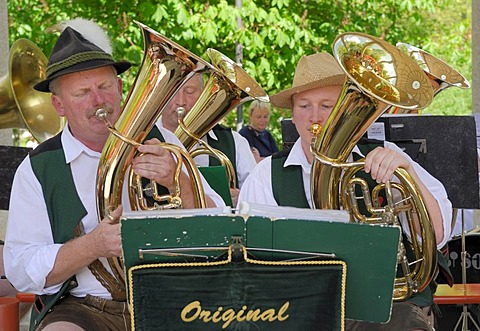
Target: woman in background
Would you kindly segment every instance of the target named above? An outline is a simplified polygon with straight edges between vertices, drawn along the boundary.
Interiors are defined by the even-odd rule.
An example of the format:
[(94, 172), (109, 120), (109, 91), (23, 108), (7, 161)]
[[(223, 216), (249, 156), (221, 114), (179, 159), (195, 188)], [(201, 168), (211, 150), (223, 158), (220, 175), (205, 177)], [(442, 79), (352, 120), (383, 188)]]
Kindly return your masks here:
[(275, 140), (270, 132), (266, 129), (269, 123), (270, 115), (270, 104), (255, 100), (251, 104), (249, 110), (249, 118), (250, 124), (242, 128), (239, 133), (246, 138), (249, 143), (256, 161), (259, 162), (264, 158), (274, 153), (279, 151)]

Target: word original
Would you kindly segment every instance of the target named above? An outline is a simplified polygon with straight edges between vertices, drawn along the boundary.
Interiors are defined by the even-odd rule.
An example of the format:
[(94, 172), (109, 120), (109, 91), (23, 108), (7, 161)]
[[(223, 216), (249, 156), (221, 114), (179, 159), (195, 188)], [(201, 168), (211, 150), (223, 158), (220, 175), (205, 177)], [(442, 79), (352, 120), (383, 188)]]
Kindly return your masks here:
[(285, 321), (290, 316), (286, 313), (289, 306), (289, 301), (285, 302), (278, 311), (278, 314), (275, 309), (271, 308), (262, 311), (261, 309), (247, 310), (248, 308), (245, 304), (240, 311), (229, 309), (224, 310), (224, 307), (218, 307), (216, 311), (203, 310), (199, 301), (193, 301), (184, 307), (181, 313), (181, 319), (185, 322), (192, 322), (199, 319), (205, 323), (219, 323), (224, 322), (222, 325), (222, 329), (226, 328), (235, 320), (239, 322), (248, 321), (265, 321), (272, 322), (276, 320), (281, 321)]

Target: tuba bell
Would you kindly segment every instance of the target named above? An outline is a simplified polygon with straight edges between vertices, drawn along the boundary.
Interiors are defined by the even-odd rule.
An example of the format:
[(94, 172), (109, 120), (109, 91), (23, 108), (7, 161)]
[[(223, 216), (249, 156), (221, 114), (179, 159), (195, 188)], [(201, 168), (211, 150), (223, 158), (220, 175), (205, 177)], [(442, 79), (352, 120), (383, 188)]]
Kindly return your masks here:
[[(380, 39), (361, 33), (345, 33), (336, 37), (333, 46), (333, 54), (347, 76), (339, 98), (322, 131), (312, 140), (311, 151), (314, 156), (311, 172), (311, 190), (313, 206), (322, 209), (340, 209), (340, 205), (350, 212), (352, 221), (364, 223), (378, 223), (399, 226), (398, 214), (408, 207), (410, 211), (406, 213), (412, 233), (421, 233), (421, 244), (413, 237), (412, 244), (416, 257), (412, 271), (406, 258), (403, 244), (400, 239), (399, 248), (399, 264), (402, 268), (405, 276), (395, 280), (394, 301), (404, 300), (416, 292), (424, 289), (431, 280), (436, 269), (436, 241), (431, 221), (417, 185), (403, 169), (397, 169), (395, 175), (403, 185), (392, 183), (376, 188), (373, 193), (373, 200), (380, 189), (386, 191), (388, 205), (384, 207), (372, 205), (368, 185), (354, 175), (363, 168), (363, 162), (346, 163), (347, 159), (354, 147), (373, 122), (391, 106), (409, 110), (424, 108), (432, 102), (433, 91), (427, 76), (409, 56), (397, 48)], [(356, 206), (358, 198), (352, 195), (358, 185), (364, 192), (363, 198), (371, 216), (360, 215)], [(392, 202), (393, 190), (400, 191), (406, 202), (400, 208)], [(413, 212), (418, 213), (420, 226), (418, 232), (413, 219)]]
[[(140, 22), (136, 22), (142, 30), (144, 43), (144, 55), (140, 68), (123, 107), (121, 115), (114, 126), (106, 119), (105, 112), (101, 108), (97, 112), (97, 117), (105, 121), (111, 132), (103, 149), (97, 172), (97, 214), (101, 220), (108, 215), (114, 209), (121, 204), (123, 183), (132, 160), (135, 155), (137, 146), (142, 143), (147, 135), (153, 127), (170, 99), (192, 75), (206, 71), (215, 70), (212, 66), (199, 57)], [(175, 155), (177, 162), (176, 176), (175, 180), (177, 184), (176, 192), (171, 196), (158, 195), (155, 189), (157, 185), (153, 182), (146, 190), (141, 184), (139, 178), (130, 171), (128, 178), (128, 187), (131, 210), (148, 209), (143, 200), (144, 195), (150, 196), (158, 202), (167, 202), (167, 208), (180, 208), (181, 204), (178, 178), (183, 160), (192, 181), (192, 189), (197, 207), (202, 208), (206, 207), (203, 187), (198, 170), (188, 153), (177, 146), (165, 142), (160, 145)], [(118, 258), (111, 258), (109, 263), (117, 279), (121, 284), (125, 285), (124, 262)], [(155, 208), (166, 208), (156, 204)]]
[[(470, 83), (461, 73), (443, 61), (429, 53), (419, 48), (409, 44), (400, 42), (395, 45), (410, 56), (424, 71), (430, 79), (436, 82), (433, 86), (434, 92), (434, 97), (449, 87), (455, 87), (463, 89), (470, 88)], [(411, 112), (405, 109), (401, 109), (397, 107), (393, 107), (386, 111), (390, 114), (407, 114)]]
[[(228, 180), (231, 188), (236, 188), (236, 177), (232, 164), (226, 155), (220, 151), (211, 147), (201, 139), (234, 108), (250, 100), (257, 99), (265, 102), (269, 102), (269, 98), (267, 94), (259, 84), (252, 78), (237, 64), (225, 55), (218, 51), (210, 48), (207, 53), (215, 70), (212, 70), (203, 90), (198, 100), (189, 112), (184, 116), (179, 116), (179, 125), (175, 132), (176, 135), (190, 153), (193, 159), (196, 155), (207, 154), (217, 158), (220, 162), (226, 168)], [(194, 148), (198, 142), (200, 147)]]
[(51, 103), (49, 94), (37, 91), (33, 89), (34, 85), (45, 78), (47, 59), (41, 50), (33, 43), (26, 39), (19, 39), (13, 43), (10, 50), (8, 68), (9, 72), (4, 76), (0, 78), (0, 129), (13, 128), (22, 128), (27, 129), (30, 133), (38, 142), (42, 142), (60, 132), (65, 124), (64, 119), (59, 116)]

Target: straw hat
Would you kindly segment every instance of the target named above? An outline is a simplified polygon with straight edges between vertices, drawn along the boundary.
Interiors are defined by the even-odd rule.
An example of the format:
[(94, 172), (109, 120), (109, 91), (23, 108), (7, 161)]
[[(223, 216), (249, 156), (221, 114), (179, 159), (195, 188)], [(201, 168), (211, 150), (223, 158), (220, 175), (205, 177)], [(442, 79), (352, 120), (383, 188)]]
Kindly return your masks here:
[(278, 108), (292, 108), (292, 96), (297, 93), (320, 87), (329, 86), (340, 86), (344, 84), (346, 77), (346, 75), (332, 55), (328, 53), (319, 53), (301, 57), (296, 68), (292, 87), (276, 94), (270, 97), (271, 103)]
[[(123, 61), (116, 62), (111, 55), (111, 49), (100, 43), (97, 44), (92, 38), (88, 39), (87, 32), (80, 33), (79, 30), (84, 28), (77, 28), (75, 29), (70, 26), (65, 26), (56, 43), (49, 58), (48, 64), (46, 70), (46, 79), (34, 85), (34, 89), (43, 92), (50, 92), (49, 85), (52, 80), (60, 76), (75, 72), (93, 69), (110, 65), (114, 66), (119, 75), (131, 67), (131, 62)], [(75, 20), (76, 25), (90, 26), (96, 34), (102, 37), (101, 41), (104, 42), (107, 37), (105, 32), (95, 23), (87, 20)]]

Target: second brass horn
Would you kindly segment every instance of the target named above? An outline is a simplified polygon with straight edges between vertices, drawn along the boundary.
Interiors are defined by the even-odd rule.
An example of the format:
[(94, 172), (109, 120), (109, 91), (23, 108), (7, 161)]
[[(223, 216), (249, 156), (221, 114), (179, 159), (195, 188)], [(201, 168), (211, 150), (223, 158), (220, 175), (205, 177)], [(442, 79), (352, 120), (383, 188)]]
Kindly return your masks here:
[(230, 161), (225, 154), (218, 150), (212, 148), (202, 141), (202, 147), (194, 148), (197, 142), (200, 142), (202, 138), (234, 108), (248, 101), (255, 99), (265, 102), (269, 102), (269, 98), (267, 94), (257, 82), (252, 78), (237, 64), (225, 55), (218, 51), (213, 49), (208, 49), (207, 53), (211, 60), (212, 64), (216, 70), (210, 71), (210, 75), (198, 100), (191, 109), (184, 117), (179, 119), (179, 126), (175, 132), (176, 135), (193, 157), (202, 154), (207, 154), (215, 157), (226, 167), (228, 179), (231, 187), (236, 187), (236, 179), (234, 171)]
[[(429, 105), (433, 97), (433, 91), (426, 75), (406, 53), (382, 40), (362, 33), (346, 33), (338, 36), (333, 43), (333, 54), (347, 76), (347, 80), (343, 86), (341, 94), (320, 135), (312, 142), (311, 149), (314, 158), (311, 171), (311, 182), (312, 202), (317, 209), (340, 209), (341, 204), (346, 209), (351, 211), (351, 206), (345, 203), (351, 182), (342, 181), (342, 171), (352, 165), (345, 162), (357, 143), (373, 122), (391, 106), (407, 109), (420, 109)], [(396, 171), (397, 178), (404, 178), (408, 188), (404, 191), (412, 196), (406, 198), (421, 215), (420, 223), (421, 243), (414, 241), (417, 246), (412, 248), (416, 255), (416, 265), (412, 271), (407, 270), (407, 278), (396, 278), (394, 300), (404, 300), (414, 292), (423, 290), (430, 282), (436, 269), (436, 240), (431, 221), (418, 189), (416, 185), (406, 173)], [(381, 209), (375, 216), (381, 221), (391, 214), (395, 220), (397, 210)], [(409, 268), (400, 242), (399, 261), (405, 269)], [(368, 222), (369, 218), (350, 213), (357, 221)], [(414, 228), (410, 233), (417, 233)]]
[[(455, 87), (463, 89), (471, 88), (468, 80), (458, 71), (445, 62), (429, 53), (419, 48), (409, 44), (400, 42), (396, 44), (396, 46), (410, 56), (420, 67), (434, 83), (433, 82), (434, 97), (438, 95), (441, 92), (450, 87)], [(391, 114), (407, 114), (411, 112), (410, 110), (404, 109), (397, 107), (392, 107), (387, 112)]]
[(4, 76), (0, 78), (0, 128), (4, 129), (9, 128), (26, 128), (38, 142), (42, 142), (61, 131), (65, 123), (63, 118), (59, 117), (50, 100), (50, 94), (37, 91), (33, 89), (34, 85), (45, 78), (47, 59), (41, 50), (33, 43), (26, 39), (18, 39), (12, 46), (10, 50), (8, 65), (8, 73)]

